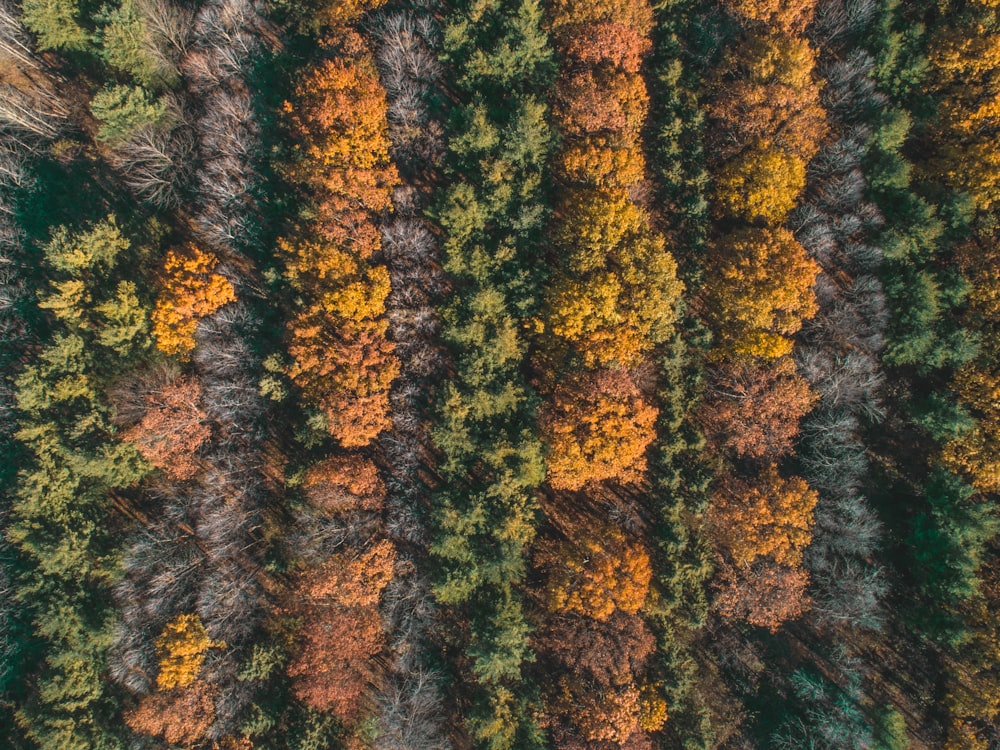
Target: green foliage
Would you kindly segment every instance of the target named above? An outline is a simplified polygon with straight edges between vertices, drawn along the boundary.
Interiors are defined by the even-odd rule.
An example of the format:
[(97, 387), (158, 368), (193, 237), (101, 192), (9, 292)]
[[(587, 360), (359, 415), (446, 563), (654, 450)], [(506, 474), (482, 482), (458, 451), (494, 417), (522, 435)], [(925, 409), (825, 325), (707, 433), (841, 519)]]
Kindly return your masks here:
[(165, 124), (168, 114), (168, 106), (164, 100), (155, 98), (150, 92), (140, 86), (120, 85), (112, 85), (103, 89), (94, 96), (90, 106), (93, 115), (102, 123), (97, 135), (99, 140), (112, 144), (126, 139), (142, 127)]
[(878, 712), (874, 723), (875, 731), (873, 750), (907, 750), (909, 745), (906, 722), (904, 718), (898, 711), (891, 707), (885, 706)]
[(432, 554), (440, 567), (434, 593), (442, 604), (466, 607), (472, 618), (465, 648), (472, 665), (468, 676), (474, 702), (467, 723), (478, 748), (532, 747), (537, 733), (525, 702), (521, 663), (531, 659), (521, 599), (513, 589), (525, 574), (524, 553), (535, 534), (535, 489), (545, 478), (540, 443), (531, 430), (536, 399), (521, 370), (527, 351), (525, 323), (536, 310), (543, 277), (536, 261), (547, 217), (542, 180), (553, 140), (541, 94), (553, 75), (552, 55), (541, 27), (541, 10), (534, 0), (491, 0), (454, 6), (444, 28), (445, 57), (453, 67), (460, 102), (449, 118), (448, 186), (441, 193), (432, 214), (443, 230), (444, 267), (456, 289), (445, 305), (443, 337), (454, 357), (455, 373), (439, 390), (437, 423), (433, 429), (434, 442), (443, 455), (439, 470), (445, 481), (434, 501)]
[(942, 470), (935, 470), (925, 487), (928, 508), (914, 517), (907, 546), (915, 564), (912, 568), (918, 576), (918, 584), (923, 594), (938, 606), (925, 614), (925, 628), (936, 638), (954, 638), (953, 625), (954, 605), (975, 595), (977, 591), (977, 574), (984, 557), (986, 545), (1000, 530), (1000, 520), (995, 515), (991, 506), (975, 496), (972, 488), (955, 475)]
[(123, 0), (120, 5), (105, 4), (94, 18), (100, 25), (95, 37), (101, 58), (111, 66), (134, 77), (137, 82), (150, 89), (156, 89), (176, 84), (179, 80), (176, 71), (172, 70), (157, 57), (150, 53), (149, 33), (145, 19), (137, 0)]
[[(108, 519), (110, 491), (135, 485), (148, 469), (132, 446), (114, 442), (110, 409), (104, 398), (104, 389), (130, 359), (149, 348), (143, 324), (146, 315), (137, 300), (124, 328), (116, 315), (105, 314), (121, 291), (129, 292), (128, 282), (114, 283), (115, 268), (134, 255), (112, 216), (82, 231), (57, 228), (42, 253), (51, 276), (50, 292), (41, 297), (40, 306), (53, 312), (53, 335), (17, 380), (16, 397), (21, 426), (16, 435), (30, 458), (21, 470), (8, 535), (30, 565), (20, 582), (19, 597), (34, 608), (35, 635), (45, 643), (45, 663), (34, 695), (18, 716), (28, 736), (42, 747), (89, 748), (116, 747), (116, 724), (106, 722), (114, 702), (104, 672), (104, 657), (111, 640), (113, 612), (107, 607), (108, 588), (117, 575), (118, 557)], [(135, 337), (127, 338), (130, 325)]]
[(85, 51), (90, 49), (91, 41), (91, 34), (85, 27), (86, 12), (82, 10), (76, 0), (23, 0), (22, 5), (24, 25), (37, 36), (39, 48), (43, 50), (50, 49), (72, 51)]

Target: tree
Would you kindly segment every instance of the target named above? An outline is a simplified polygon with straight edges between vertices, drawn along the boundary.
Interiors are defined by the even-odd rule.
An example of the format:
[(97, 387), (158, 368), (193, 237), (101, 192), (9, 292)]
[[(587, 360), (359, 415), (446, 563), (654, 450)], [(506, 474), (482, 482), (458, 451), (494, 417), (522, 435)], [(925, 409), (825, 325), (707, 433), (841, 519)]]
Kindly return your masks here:
[(567, 26), (560, 35), (560, 50), (563, 55), (583, 65), (596, 66), (601, 63), (608, 63), (630, 74), (638, 73), (644, 57), (649, 51), (652, 45), (645, 31), (641, 28), (618, 21), (608, 20)]
[(642, 605), (648, 592), (652, 573), (648, 553), (640, 542), (628, 539), (618, 527), (588, 519), (588, 523), (575, 523), (568, 538), (561, 540), (549, 539), (539, 543), (535, 557), (535, 566), (547, 574), (544, 598), (545, 605), (551, 612), (574, 613), (601, 621), (607, 620), (616, 610), (634, 615)]
[(787, 33), (801, 33), (812, 19), (815, 11), (816, 0), (725, 0), (724, 5), (733, 13), (746, 22), (754, 22), (777, 26)]
[(337, 553), (324, 564), (302, 574), (292, 592), (292, 608), (302, 620), (297, 651), (287, 667), (287, 674), (293, 679), (293, 690), (298, 698), (314, 709), (331, 713), (348, 723), (356, 719), (363, 709), (362, 699), (373, 676), (373, 659), (383, 650), (385, 639), (379, 608), (382, 592), (392, 579), (396, 551), (390, 542), (383, 540), (356, 556), (347, 551)]
[(650, 657), (656, 650), (655, 638), (641, 617), (618, 609), (603, 621), (574, 614), (551, 616), (536, 637), (537, 649), (556, 664), (556, 669), (570, 673), (574, 678), (605, 688), (625, 684), (636, 679), (636, 675), (641, 675)]
[(124, 719), (127, 726), (135, 732), (161, 738), (170, 744), (190, 747), (195, 745), (204, 738), (215, 719), (216, 690), (205, 681), (197, 680), (184, 687), (154, 693), (143, 698), (137, 707), (125, 712)]
[(815, 405), (817, 398), (806, 380), (798, 374), (795, 362), (788, 356), (772, 362), (740, 357), (722, 363), (711, 370), (705, 402), (698, 412), (698, 418), (709, 441), (718, 449), (731, 451), (738, 457), (774, 459), (792, 452), (800, 421)]
[(942, 454), (942, 460), (947, 467), (965, 477), (979, 492), (992, 493), (1000, 491), (1000, 402), (1000, 379), (994, 371), (985, 371), (974, 363), (962, 368), (955, 377), (955, 385), (962, 404), (971, 409), (978, 418), (975, 427), (945, 444)]
[(106, 87), (96, 94), (90, 104), (91, 113), (102, 123), (97, 135), (98, 140), (111, 144), (116, 144), (126, 140), (142, 129), (159, 126), (168, 116), (169, 110), (167, 102), (163, 98), (155, 99), (150, 92), (139, 86), (114, 85)]
[(363, 698), (373, 675), (373, 659), (383, 650), (385, 638), (377, 607), (344, 608), (331, 604), (314, 603), (303, 607), (298, 649), (287, 667), (287, 673), (292, 679), (292, 688), (297, 698), (310, 707), (318, 711), (329, 712), (346, 722), (351, 722), (359, 716), (364, 708)]
[(555, 241), (560, 253), (560, 264), (548, 291), (548, 329), (566, 344), (589, 367), (613, 365), (633, 366), (641, 360), (642, 355), (669, 335), (677, 315), (676, 307), (683, 285), (676, 279), (676, 264), (666, 249), (663, 237), (650, 230), (648, 213), (631, 201), (626, 190), (571, 190), (559, 212), (563, 220), (557, 225)]
[(321, 305), (313, 305), (301, 312), (290, 324), (292, 339), (287, 348), (294, 360), (287, 373), (306, 396), (317, 403), (326, 419), (327, 429), (347, 448), (362, 447), (368, 444), (381, 432), (391, 426), (388, 389), (398, 375), (400, 364), (394, 353), (394, 346), (386, 337), (386, 320), (367, 320), (354, 322), (330, 316)]
[(202, 391), (200, 383), (191, 377), (180, 377), (157, 391), (145, 395), (144, 412), (140, 421), (121, 434), (121, 439), (135, 445), (141, 455), (154, 466), (162, 470), (172, 478), (182, 480), (191, 479), (199, 469), (195, 451), (211, 437), (211, 430), (206, 415), (200, 405)]
[(648, 37), (654, 26), (652, 6), (645, 0), (597, 0), (593, 2), (585, 0), (558, 0), (551, 5), (550, 13), (551, 19), (550, 24), (560, 45), (564, 44), (563, 34), (569, 35), (573, 32), (607, 23), (630, 27), (644, 37)]
[(817, 493), (798, 477), (784, 478), (780, 476), (775, 465), (767, 466), (750, 481), (732, 477), (723, 479), (713, 495), (713, 503), (710, 510), (710, 522), (715, 540), (726, 558), (737, 569), (745, 569), (760, 557), (767, 557), (786, 567), (793, 568), (801, 566), (803, 553), (810, 541), (813, 522), (813, 511), (817, 501)]
[(647, 115), (649, 98), (643, 79), (637, 75), (616, 69), (587, 67), (577, 70), (569, 70), (557, 83), (553, 113), (560, 123), (565, 134), (572, 137), (609, 132), (639, 134)]
[(758, 627), (765, 627), (774, 632), (786, 621), (797, 618), (804, 613), (808, 604), (807, 589), (809, 581), (808, 572), (802, 569), (784, 566), (766, 558), (760, 558), (747, 569), (739, 570), (725, 563), (718, 569), (714, 607), (725, 617), (743, 620)]
[(174, 688), (185, 688), (191, 685), (197, 678), (209, 648), (224, 648), (225, 644), (210, 639), (199, 617), (193, 614), (184, 614), (177, 617), (167, 624), (156, 642), (156, 647), (159, 658), (159, 673), (157, 677), (157, 685), (160, 690), (170, 690)]
[(717, 337), (718, 346), (727, 353), (776, 359), (788, 355), (792, 347), (790, 336), (800, 330), (804, 318), (812, 317), (817, 309), (812, 286), (819, 271), (818, 265), (809, 258), (790, 232), (784, 229), (743, 229), (721, 239), (707, 261), (703, 306), (706, 318)]
[(598, 743), (609, 743), (613, 746), (624, 746), (631, 736), (639, 730), (639, 723), (642, 713), (641, 692), (633, 685), (594, 691), (563, 676), (558, 680), (559, 694), (551, 701), (551, 710), (565, 718), (565, 724), (554, 729), (555, 746), (561, 750), (581, 750), (586, 747), (603, 746)]
[(346, 607), (377, 606), (382, 592), (392, 579), (396, 554), (395, 549), (391, 542), (383, 539), (359, 554), (352, 554), (348, 551), (337, 553), (326, 562), (303, 575), (297, 588), (298, 593), (314, 601), (329, 600)]
[(369, 459), (353, 453), (348, 455), (328, 458), (312, 466), (306, 473), (303, 485), (309, 503), (326, 514), (333, 515), (357, 510), (375, 512), (381, 511), (386, 495), (386, 487), (374, 463)]
[(24, 0), (22, 5), (24, 23), (38, 38), (39, 49), (60, 49), (72, 51), (88, 50), (91, 43), (91, 33), (84, 27), (81, 11), (76, 0)]
[(645, 159), (638, 140), (630, 135), (615, 134), (611, 135), (595, 135), (577, 139), (565, 146), (558, 155), (556, 166), (560, 178), (567, 183), (613, 189), (626, 188), (641, 182), (645, 175)]
[(338, 222), (338, 212), (352, 208), (362, 208), (368, 211), (381, 211), (390, 208), (392, 191), (399, 178), (390, 159), (386, 99), (373, 61), (364, 50), (363, 44), (353, 32), (347, 32), (343, 41), (346, 56), (323, 60), (305, 74), (295, 91), (292, 102), (285, 102), (284, 107), (295, 144), (295, 154), (286, 171), (290, 179), (303, 185), (315, 199), (320, 209), (320, 225)]
[(806, 162), (777, 148), (755, 149), (747, 151), (720, 168), (715, 183), (715, 206), (721, 215), (751, 223), (763, 222), (767, 226), (778, 226), (782, 224), (804, 190), (806, 181)]
[(624, 483), (638, 481), (646, 468), (646, 450), (655, 438), (656, 410), (643, 395), (628, 372), (621, 370), (599, 370), (558, 384), (542, 413), (541, 424), (543, 439), (548, 447), (548, 479), (554, 489), (578, 490), (588, 483), (612, 479)]
[(203, 251), (193, 245), (188, 245), (183, 248), (170, 250), (167, 254), (163, 268), (162, 287), (152, 314), (153, 332), (159, 349), (166, 354), (186, 356), (196, 347), (195, 334), (199, 320), (213, 313), (224, 305), (236, 299), (235, 289), (229, 279), (214, 271), (219, 260), (215, 255)]

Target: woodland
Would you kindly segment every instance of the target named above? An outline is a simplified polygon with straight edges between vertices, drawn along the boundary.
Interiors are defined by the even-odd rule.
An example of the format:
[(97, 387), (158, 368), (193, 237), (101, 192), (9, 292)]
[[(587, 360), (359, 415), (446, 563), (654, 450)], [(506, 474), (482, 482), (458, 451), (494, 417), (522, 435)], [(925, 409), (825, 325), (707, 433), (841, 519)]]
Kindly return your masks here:
[(1000, 736), (1000, 0), (0, 0), (0, 748), (38, 750), (998, 750)]

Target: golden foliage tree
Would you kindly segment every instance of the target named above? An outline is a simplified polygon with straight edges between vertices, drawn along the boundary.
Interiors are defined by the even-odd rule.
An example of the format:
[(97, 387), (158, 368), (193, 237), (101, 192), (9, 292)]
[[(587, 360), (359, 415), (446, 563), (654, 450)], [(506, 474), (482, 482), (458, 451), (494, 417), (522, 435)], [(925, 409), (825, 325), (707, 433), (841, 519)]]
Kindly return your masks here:
[(787, 32), (802, 33), (812, 19), (815, 12), (816, 0), (724, 0), (724, 7), (746, 22), (752, 22), (776, 26)]
[(652, 572), (648, 553), (640, 542), (629, 539), (620, 528), (590, 519), (586, 524), (575, 524), (568, 539), (560, 540), (547, 540), (540, 543), (535, 559), (536, 566), (548, 574), (544, 597), (546, 606), (553, 612), (575, 613), (603, 622), (616, 611), (635, 614), (642, 605), (648, 593)]
[(716, 336), (720, 354), (778, 358), (788, 355), (792, 348), (791, 336), (800, 330), (804, 319), (812, 317), (817, 309), (813, 287), (819, 268), (789, 231), (780, 229), (741, 229), (721, 239), (708, 258), (702, 299), (705, 317)]
[(684, 285), (676, 278), (676, 264), (666, 249), (663, 237), (650, 230), (648, 213), (630, 200), (626, 190), (574, 190), (560, 210), (563, 219), (556, 231), (556, 243), (561, 255), (561, 264), (551, 284), (548, 309), (549, 330), (566, 344), (589, 367), (613, 365), (630, 366), (639, 363), (645, 353), (668, 336), (676, 319), (678, 299)]
[(224, 648), (226, 644), (210, 639), (199, 617), (191, 613), (179, 616), (166, 625), (163, 632), (156, 642), (156, 647), (159, 658), (159, 673), (157, 679), (157, 685), (160, 690), (188, 687), (197, 677), (209, 648)]
[(169, 250), (164, 263), (162, 287), (152, 314), (153, 332), (158, 347), (163, 353), (185, 356), (195, 348), (195, 334), (199, 320), (213, 313), (224, 305), (236, 299), (235, 290), (231, 282), (220, 274), (214, 271), (218, 263), (217, 257), (189, 244), (185, 248)]

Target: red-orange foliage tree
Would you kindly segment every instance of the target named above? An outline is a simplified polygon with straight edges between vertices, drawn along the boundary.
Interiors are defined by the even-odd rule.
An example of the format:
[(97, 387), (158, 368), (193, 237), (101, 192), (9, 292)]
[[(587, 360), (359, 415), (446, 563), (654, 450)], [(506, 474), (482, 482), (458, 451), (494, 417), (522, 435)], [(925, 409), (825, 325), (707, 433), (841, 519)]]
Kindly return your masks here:
[(380, 614), (376, 606), (345, 608), (334, 603), (316, 602), (303, 607), (303, 624), (299, 632), (299, 649), (287, 668), (296, 697), (314, 710), (329, 712), (348, 723), (354, 721), (364, 709), (363, 698), (374, 674), (372, 660), (383, 650), (385, 639)]
[(771, 362), (748, 358), (738, 358), (722, 364), (712, 370), (704, 404), (698, 414), (706, 437), (716, 449), (730, 451), (739, 457), (756, 458), (775, 458), (790, 453), (799, 430), (799, 420), (812, 409), (816, 398), (807, 381), (798, 374), (794, 361), (786, 357)]
[(384, 539), (358, 555), (349, 551), (339, 552), (325, 563), (301, 575), (291, 594), (293, 611), (301, 618), (298, 649), (287, 668), (295, 695), (307, 705), (317, 710), (329, 712), (348, 723), (358, 719), (364, 708), (364, 697), (374, 675), (373, 659), (384, 649), (385, 636), (378, 604), (384, 589), (392, 577), (396, 551), (390, 542)]
[(126, 725), (136, 733), (162, 738), (172, 745), (191, 747), (203, 740), (215, 717), (215, 691), (208, 683), (198, 680), (186, 687), (154, 693), (145, 697), (136, 708), (126, 712), (124, 718)]
[(765, 627), (774, 632), (785, 622), (799, 617), (805, 610), (808, 603), (807, 591), (809, 574), (803, 568), (790, 568), (763, 557), (747, 569), (736, 569), (727, 564), (721, 565), (718, 572), (715, 606), (723, 616), (742, 620), (759, 627)]
[(190, 377), (181, 377), (144, 398), (145, 413), (140, 421), (121, 435), (122, 440), (133, 443), (141, 455), (154, 466), (164, 471), (169, 477), (182, 480), (191, 478), (199, 470), (195, 452), (211, 435), (206, 413), (201, 409), (201, 387), (198, 381)]
[(655, 639), (643, 619), (617, 609), (613, 614), (603, 621), (575, 615), (559, 615), (551, 617), (536, 638), (537, 646), (564, 671), (603, 687), (610, 687), (633, 681), (636, 674), (640, 674), (656, 647)]
[(311, 467), (306, 474), (303, 485), (307, 499), (311, 505), (327, 514), (333, 515), (353, 510), (376, 511), (381, 509), (386, 496), (386, 488), (374, 463), (368, 458), (353, 454), (326, 459)]

